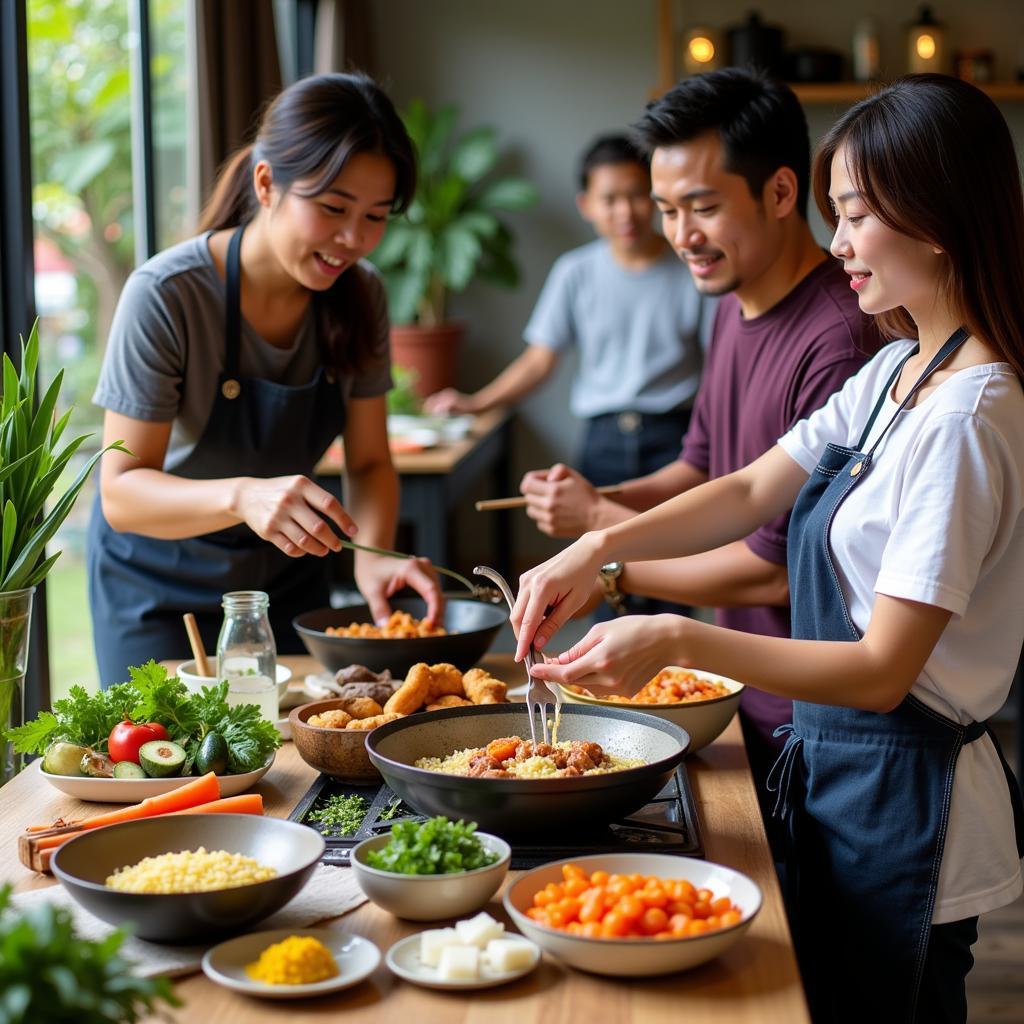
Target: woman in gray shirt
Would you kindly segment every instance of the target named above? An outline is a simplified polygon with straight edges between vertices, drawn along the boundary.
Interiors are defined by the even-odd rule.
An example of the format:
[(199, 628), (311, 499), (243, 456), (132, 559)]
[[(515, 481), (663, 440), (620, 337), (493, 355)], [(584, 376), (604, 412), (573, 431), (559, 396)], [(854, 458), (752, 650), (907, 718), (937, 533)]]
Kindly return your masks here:
[[(391, 547), (398, 506), (398, 483), (388, 450), (384, 396), (391, 384), (386, 307), (382, 284), (363, 258), (380, 242), (389, 213), (405, 210), (415, 190), (415, 158), (407, 135), (389, 99), (365, 76), (332, 74), (305, 79), (288, 88), (268, 107), (255, 143), (239, 152), (225, 169), (202, 217), (201, 234), (154, 257), (132, 275), (120, 300), (94, 401), (105, 409), (104, 437), (123, 439), (134, 456), (114, 452), (105, 457), (90, 529), (88, 558), (95, 645), (104, 687), (125, 679), (127, 665), (174, 656), (182, 649), (182, 612), (195, 611), (206, 648), (212, 651), (219, 626), (221, 594), (238, 588), (268, 591), (271, 621), (280, 650), (296, 649), (291, 617), (329, 602), (325, 556), (342, 548), (336, 530), (375, 547)], [(440, 616), (441, 602), (436, 576), (425, 560), (400, 561), (358, 551), (355, 578), (376, 619), (388, 614), (387, 597), (406, 584), (427, 598), (429, 618)], [(317, 462), (337, 435), (345, 437), (347, 509), (309, 479)]]

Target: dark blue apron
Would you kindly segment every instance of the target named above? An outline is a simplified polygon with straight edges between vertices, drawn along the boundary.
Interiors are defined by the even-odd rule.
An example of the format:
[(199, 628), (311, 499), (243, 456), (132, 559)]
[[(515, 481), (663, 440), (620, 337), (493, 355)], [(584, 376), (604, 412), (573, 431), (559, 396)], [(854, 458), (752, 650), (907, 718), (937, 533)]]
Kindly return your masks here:
[[(194, 610), (207, 652), (213, 652), (222, 618), (221, 595), (230, 590), (259, 589), (270, 594), (269, 614), (279, 653), (293, 653), (302, 650), (290, 620), (303, 611), (329, 604), (327, 561), (315, 557), (291, 558), (243, 524), (195, 538), (168, 541), (114, 531), (106, 521), (97, 495), (90, 524), (87, 560), (94, 643), (103, 687), (127, 679), (127, 666), (178, 656), (188, 648), (181, 614)], [(345, 400), (333, 373), (320, 368), (309, 383), (295, 387), (241, 375), (240, 247), (244, 227), (235, 231), (228, 249), (225, 290), (225, 363), (206, 428), (193, 450), (172, 474), (189, 479), (214, 479), (244, 476), (267, 478), (291, 474), (311, 475), (318, 460), (345, 426)]]
[[(776, 813), (785, 820), (789, 842), (784, 881), (797, 952), (815, 1022), (914, 1022), (932, 920), (957, 758), (963, 746), (990, 732), (983, 723), (962, 724), (949, 720), (909, 694), (895, 710), (884, 713), (795, 701), (792, 724), (777, 731), (790, 734), (769, 779), (769, 788), (777, 794)], [(872, 426), (906, 361), (901, 361), (878, 400), (856, 449), (829, 444), (794, 505), (787, 537), (793, 638), (857, 642), (861, 637), (848, 612), (829, 549), (829, 532), (838, 506), (871, 468), (874, 451), (919, 387), (968, 337), (961, 327), (932, 360), (867, 453), (861, 453)], [(1013, 804), (1018, 846), (1022, 847), (1022, 815), (1018, 785), (1000, 752)]]

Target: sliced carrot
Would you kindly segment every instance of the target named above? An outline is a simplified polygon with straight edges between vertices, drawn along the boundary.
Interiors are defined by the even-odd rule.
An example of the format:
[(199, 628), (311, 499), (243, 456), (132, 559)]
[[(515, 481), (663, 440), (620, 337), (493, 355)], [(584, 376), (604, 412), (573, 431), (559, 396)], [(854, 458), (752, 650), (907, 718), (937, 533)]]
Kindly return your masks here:
[(176, 814), (235, 813), (262, 815), (264, 811), (262, 795), (257, 793), (248, 793), (213, 801), (171, 813)]

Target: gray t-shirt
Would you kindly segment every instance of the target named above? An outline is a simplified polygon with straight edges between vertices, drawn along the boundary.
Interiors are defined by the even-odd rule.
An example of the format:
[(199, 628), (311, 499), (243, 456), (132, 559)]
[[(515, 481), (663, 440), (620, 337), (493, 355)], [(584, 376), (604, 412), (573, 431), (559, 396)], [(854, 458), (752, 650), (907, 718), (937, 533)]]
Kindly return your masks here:
[[(191, 452), (206, 428), (225, 361), (225, 286), (211, 257), (207, 232), (162, 251), (131, 274), (119, 298), (93, 402), (98, 406), (136, 419), (155, 422), (174, 422), (163, 469), (173, 471)], [(311, 382), (320, 364), (313, 309), (311, 305), (291, 346), (282, 349), (267, 342), (242, 318), (240, 374), (294, 386)], [(385, 291), (374, 268), (362, 262), (348, 273), (362, 273), (370, 292), (375, 324), (371, 359), (361, 375), (340, 381), (340, 396), (356, 398), (382, 396), (391, 386), (388, 320)]]
[(652, 266), (635, 272), (617, 264), (607, 241), (598, 240), (563, 254), (553, 265), (524, 333), (527, 342), (560, 351), (576, 344), (579, 348), (579, 368), (572, 386), (571, 411), (580, 419), (629, 410), (650, 413), (662, 413), (691, 406), (699, 386), (705, 345), (710, 332), (714, 302), (698, 294), (686, 266), (669, 250)]

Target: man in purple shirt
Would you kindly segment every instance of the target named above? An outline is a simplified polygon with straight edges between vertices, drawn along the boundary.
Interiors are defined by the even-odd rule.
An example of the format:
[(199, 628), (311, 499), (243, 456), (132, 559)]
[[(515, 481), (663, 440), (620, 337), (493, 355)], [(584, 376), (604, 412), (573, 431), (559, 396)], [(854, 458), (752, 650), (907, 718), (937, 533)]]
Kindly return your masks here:
[[(573, 536), (612, 525), (695, 486), (744, 467), (768, 450), (792, 425), (822, 405), (877, 347), (876, 335), (861, 311), (843, 268), (816, 244), (806, 221), (810, 157), (807, 124), (799, 101), (787, 86), (746, 70), (728, 69), (687, 78), (649, 106), (634, 131), (652, 158), (652, 191), (663, 218), (663, 233), (690, 269), (699, 292), (720, 297), (703, 378), (679, 460), (653, 474), (625, 482), (614, 499), (600, 495), (580, 474), (562, 465), (526, 474), (521, 487), (538, 527), (554, 536)], [(615, 590), (716, 609), (718, 625), (764, 635), (790, 635), (786, 557), (788, 514), (741, 541), (708, 553), (674, 560), (603, 567), (603, 591), (614, 595)], [(765, 779), (781, 743), (771, 733), (791, 718), (791, 702), (746, 687), (740, 716), (762, 807), (766, 803)]]

